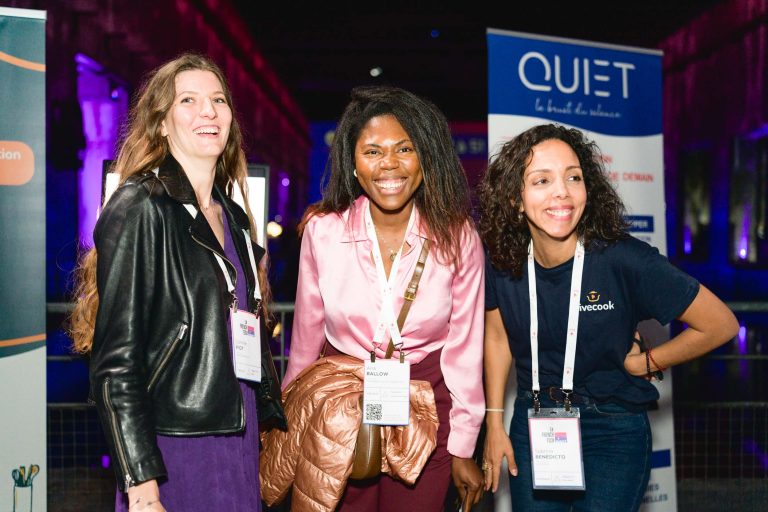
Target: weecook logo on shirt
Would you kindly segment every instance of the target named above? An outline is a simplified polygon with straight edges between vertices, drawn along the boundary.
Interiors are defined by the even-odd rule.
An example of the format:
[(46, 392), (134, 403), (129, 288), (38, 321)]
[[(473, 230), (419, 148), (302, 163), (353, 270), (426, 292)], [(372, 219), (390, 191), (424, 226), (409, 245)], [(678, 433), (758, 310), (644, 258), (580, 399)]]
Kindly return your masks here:
[(586, 294), (586, 299), (591, 304), (581, 304), (579, 307), (580, 312), (591, 311), (597, 311), (614, 310), (615, 306), (613, 302), (609, 300), (607, 303), (597, 303), (600, 299), (600, 294), (596, 291), (593, 290)]

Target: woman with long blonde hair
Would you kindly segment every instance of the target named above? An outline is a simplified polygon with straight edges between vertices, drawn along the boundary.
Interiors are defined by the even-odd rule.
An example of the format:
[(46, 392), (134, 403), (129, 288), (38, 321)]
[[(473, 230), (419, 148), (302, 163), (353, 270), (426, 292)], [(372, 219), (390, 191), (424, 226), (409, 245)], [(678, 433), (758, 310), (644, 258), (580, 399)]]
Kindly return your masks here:
[(94, 246), (81, 261), (75, 308), (70, 324), (75, 350), (90, 355), (90, 390), (104, 429), (118, 481), (116, 511), (211, 510), (261, 510), (258, 480), (259, 421), (272, 420), (284, 426), (284, 416), (273, 385), (277, 379), (265, 343), (268, 338), (263, 304), (270, 298), (262, 258), (266, 252), (252, 241), (253, 217), (231, 199), (236, 185), (245, 191), (246, 164), (241, 133), (234, 115), (231, 94), (220, 68), (206, 56), (185, 54), (154, 69), (138, 93), (114, 167), (122, 183), (106, 203), (94, 231)]

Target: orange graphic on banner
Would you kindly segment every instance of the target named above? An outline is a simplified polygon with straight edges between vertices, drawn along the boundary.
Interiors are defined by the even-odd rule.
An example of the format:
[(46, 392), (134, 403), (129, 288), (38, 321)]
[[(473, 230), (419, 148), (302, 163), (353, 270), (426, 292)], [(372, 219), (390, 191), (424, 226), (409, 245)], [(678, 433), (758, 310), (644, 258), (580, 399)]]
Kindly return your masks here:
[(41, 334), (6, 340), (0, 340), (0, 347), (7, 347), (42, 341), (46, 340), (46, 333)]
[(38, 63), (19, 58), (3, 52), (0, 52), (0, 61), (4, 61), (10, 64), (23, 68), (35, 71), (45, 72), (46, 68), (45, 64)]
[(21, 142), (15, 141), (0, 141), (0, 185), (22, 185), (31, 180), (34, 172), (34, 155), (32, 149), (27, 145)]

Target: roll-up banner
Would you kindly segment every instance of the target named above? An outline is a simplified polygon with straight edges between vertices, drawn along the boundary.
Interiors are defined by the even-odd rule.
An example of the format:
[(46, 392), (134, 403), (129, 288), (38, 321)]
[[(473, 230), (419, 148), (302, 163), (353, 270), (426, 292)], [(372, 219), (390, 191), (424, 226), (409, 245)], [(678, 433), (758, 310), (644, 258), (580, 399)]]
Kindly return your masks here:
[[(581, 130), (600, 147), (610, 178), (627, 206), (632, 235), (649, 243), (666, 254), (662, 122), (662, 51), (628, 47), (489, 29), (487, 33), (489, 83), (488, 147), (491, 160), (504, 142), (535, 125), (553, 122)], [(674, 462), (674, 441), (671, 373), (666, 379), (656, 384), (660, 392), (659, 408), (649, 412), (653, 433), (653, 469), (641, 510), (648, 512), (675, 511), (677, 507)], [(644, 335), (657, 343), (668, 337), (669, 330), (655, 322), (646, 322), (640, 327)], [(502, 487), (496, 497), (496, 511), (510, 511), (511, 507), (507, 479), (502, 479)], [(511, 421), (515, 391), (513, 384), (507, 392), (505, 425)]]
[(7, 8), (0, 7), (0, 511), (46, 512), (46, 377), (45, 198), (45, 11)]

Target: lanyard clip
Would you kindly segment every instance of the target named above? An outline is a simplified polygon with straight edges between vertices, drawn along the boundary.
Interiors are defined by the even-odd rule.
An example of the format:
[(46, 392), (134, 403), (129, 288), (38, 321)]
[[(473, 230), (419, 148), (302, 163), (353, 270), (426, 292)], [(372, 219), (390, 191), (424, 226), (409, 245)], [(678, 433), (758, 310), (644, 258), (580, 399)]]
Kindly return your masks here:
[(371, 350), (370, 353), (370, 359), (372, 363), (374, 363), (376, 358), (375, 354), (375, 350)]
[(230, 306), (233, 312), (238, 310), (238, 301), (237, 297), (233, 292), (232, 294), (232, 301)]
[(535, 414), (538, 414), (540, 410), (541, 406), (540, 401), (540, 394), (539, 390), (533, 390), (533, 400), (534, 410)]
[(260, 299), (255, 299), (254, 311), (253, 312), (257, 318), (259, 318), (261, 314), (262, 308), (262, 299), (258, 298)]
[(566, 412), (571, 412), (571, 408), (572, 404), (571, 400), (571, 396), (574, 392), (571, 390), (561, 389), (562, 392), (564, 396), (564, 405)]

